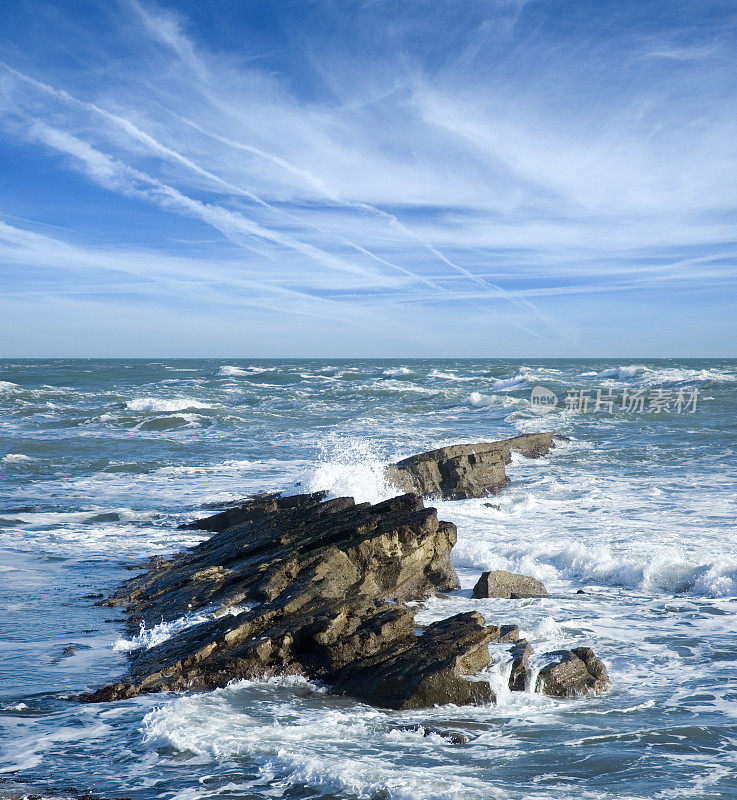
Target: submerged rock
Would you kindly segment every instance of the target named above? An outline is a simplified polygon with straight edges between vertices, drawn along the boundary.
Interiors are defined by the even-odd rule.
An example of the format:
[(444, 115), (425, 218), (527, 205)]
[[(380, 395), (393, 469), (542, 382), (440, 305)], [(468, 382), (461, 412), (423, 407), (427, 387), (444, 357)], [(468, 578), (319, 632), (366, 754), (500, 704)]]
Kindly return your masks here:
[(356, 504), (350, 497), (324, 501), (317, 495), (304, 495), (222, 531), (191, 550), (153, 565), (147, 572), (128, 581), (108, 603), (126, 605), (131, 631), (181, 617), (183, 613), (219, 607), (220, 615), (183, 630), (155, 647), (133, 651), (128, 679), (79, 698), (92, 703), (163, 690), (212, 689), (235, 679), (298, 673), (330, 683), (334, 691), (388, 708), (415, 708), (442, 703), (479, 703), (494, 700), (489, 683), (465, 678), (489, 664), (488, 643), (500, 632), (495, 626), (486, 627), (480, 614), (465, 614), (428, 626), (419, 638), (415, 632), (414, 611), (404, 601), (419, 600), (435, 592), (457, 588), (457, 579), (448, 555), (456, 539), (455, 525), (438, 520), (435, 509), (425, 508), (420, 496), (408, 494), (374, 505)]
[(474, 587), (472, 593), (473, 598), (500, 598), (515, 599), (547, 596), (547, 591), (543, 583), (534, 578), (505, 571), (498, 570), (484, 572)]
[(502, 441), (454, 445), (415, 455), (388, 466), (385, 470), (386, 479), (404, 491), (414, 492), (426, 497), (453, 500), (483, 497), (497, 492), (507, 484), (507, 479), (505, 467), (511, 460), (511, 452), (518, 452), (528, 457), (539, 457), (548, 452), (554, 445), (552, 432), (523, 435)]

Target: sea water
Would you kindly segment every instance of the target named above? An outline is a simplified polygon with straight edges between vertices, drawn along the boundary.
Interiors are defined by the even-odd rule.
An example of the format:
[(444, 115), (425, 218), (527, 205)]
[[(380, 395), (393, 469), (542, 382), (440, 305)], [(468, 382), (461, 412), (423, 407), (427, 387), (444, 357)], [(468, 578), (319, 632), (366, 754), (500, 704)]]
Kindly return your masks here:
[[(85, 792), (108, 798), (475, 798), (628, 800), (737, 797), (737, 402), (737, 361), (260, 360), (4, 360), (0, 370), (0, 796), (72, 797)], [(264, 491), (316, 491), (376, 501), (393, 493), (383, 479), (382, 464), (440, 445), (498, 439), (541, 429), (567, 436), (544, 459), (512, 458), (509, 488), (488, 499), (436, 503), (439, 515), (459, 528), (453, 558), (463, 589), (418, 609), (418, 625), (474, 608), (495, 624), (517, 623), (538, 653), (589, 644), (607, 664), (613, 688), (600, 697), (559, 699), (505, 690), (510, 664), (506, 647), (492, 647), (492, 664), (485, 675), (498, 693), (497, 705), (386, 712), (329, 695), (324, 687), (295, 677), (236, 683), (210, 693), (152, 695), (110, 704), (80, 705), (69, 697), (123, 676), (128, 651), (157, 644), (218, 610), (210, 609), (128, 635), (121, 610), (94, 605), (152, 555), (164, 555), (200, 541), (201, 533), (176, 527), (201, 512), (201, 506)], [(470, 589), (485, 569), (507, 569), (535, 576), (548, 585), (547, 599), (471, 600)], [(620, 402), (625, 392), (690, 397), (696, 389), (697, 407), (654, 411)], [(538, 384), (555, 393), (561, 402), (550, 414), (533, 413), (529, 393)], [(469, 743), (455, 744), (427, 728), (464, 732)], [(618, 397), (613, 409), (594, 408), (597, 390)], [(573, 401), (582, 391), (592, 399), (588, 409)]]

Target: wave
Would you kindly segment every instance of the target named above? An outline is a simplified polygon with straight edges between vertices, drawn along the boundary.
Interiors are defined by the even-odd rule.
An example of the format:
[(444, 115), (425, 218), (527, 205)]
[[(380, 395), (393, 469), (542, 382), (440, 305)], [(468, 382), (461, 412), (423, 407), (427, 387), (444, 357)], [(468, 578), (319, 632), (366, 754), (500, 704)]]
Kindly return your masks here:
[(9, 381), (0, 381), (0, 392), (9, 392), (19, 390), (20, 386), (17, 384)]
[(234, 377), (247, 376), (253, 373), (251, 370), (229, 365), (226, 365), (219, 368), (216, 374), (223, 377)]
[[(429, 744), (435, 752), (447, 745), (444, 739), (426, 737), (422, 725), (434, 712), (425, 708), (421, 716), (412, 712), (396, 712), (391, 715), (369, 707), (335, 700), (326, 705), (323, 688), (300, 677), (238, 682), (212, 692), (182, 697), (149, 712), (143, 720), (144, 744), (156, 749), (164, 747), (195, 754), (203, 759), (219, 762), (245, 757), (258, 768), (249, 794), (257, 794), (260, 786), (278, 785), (281, 793), (290, 786), (310, 786), (332, 795), (391, 800), (436, 800), (441, 797), (462, 800), (489, 796), (486, 780), (467, 767), (455, 770), (436, 767), (417, 768), (427, 757)], [(488, 709), (469, 709), (469, 713), (489, 715)]]
[(126, 403), (126, 408), (131, 411), (152, 412), (171, 412), (182, 411), (190, 409), (197, 409), (210, 408), (207, 404), (188, 398), (177, 398), (167, 399), (151, 397), (145, 397), (141, 398), (136, 398)]
[(470, 406), (474, 408), (479, 408), (484, 407), (489, 405), (493, 402), (493, 398), (489, 396), (483, 395), (477, 392), (472, 392), (469, 396), (467, 401)]
[(582, 373), (586, 376), (611, 377), (615, 377), (621, 380), (628, 380), (648, 370), (644, 365), (630, 365), (604, 369), (599, 372)]
[(534, 375), (528, 369), (522, 370), (512, 377), (508, 378), (497, 378), (492, 388), (497, 391), (512, 391), (521, 388), (529, 383), (529, 381), (534, 379)]
[(411, 369), (404, 367), (398, 367), (400, 368), (389, 369), (385, 369), (382, 373), (386, 376), (395, 378), (404, 377), (414, 374), (414, 373)]
[(361, 439), (347, 439), (333, 442), (324, 446), (319, 461), (306, 481), (307, 491), (327, 490), (332, 496), (353, 496), (357, 502), (378, 502), (397, 493), (396, 489), (386, 480), (384, 473), (384, 462), (378, 456), (371, 442)]
[(467, 382), (477, 380), (477, 377), (473, 376), (462, 376), (448, 372), (433, 369), (428, 375), (428, 377), (443, 380), (449, 380)]
[(11, 453), (4, 456), (1, 460), (5, 463), (9, 464), (26, 463), (35, 461), (38, 459), (22, 454)]
[(640, 558), (629, 558), (618, 555), (607, 545), (590, 546), (580, 543), (571, 543), (562, 547), (535, 545), (526, 550), (511, 548), (505, 555), (499, 545), (460, 536), (452, 560), (457, 566), (476, 570), (501, 569), (528, 574), (545, 582), (566, 581), (579, 586), (583, 584), (630, 589), (653, 594), (688, 594), (717, 598), (737, 595), (737, 561), (719, 558), (703, 563), (695, 563), (674, 548), (664, 548), (656, 555), (644, 555)]
[(714, 368), (708, 369), (696, 369), (676, 367), (650, 367), (639, 364), (632, 364), (609, 368), (596, 372), (588, 372), (582, 373), (582, 377), (590, 377), (613, 378), (623, 381), (629, 381), (634, 380), (645, 385), (654, 386), (665, 384), (670, 384), (674, 385), (712, 382), (717, 383), (732, 383), (737, 382), (737, 373), (728, 370)]

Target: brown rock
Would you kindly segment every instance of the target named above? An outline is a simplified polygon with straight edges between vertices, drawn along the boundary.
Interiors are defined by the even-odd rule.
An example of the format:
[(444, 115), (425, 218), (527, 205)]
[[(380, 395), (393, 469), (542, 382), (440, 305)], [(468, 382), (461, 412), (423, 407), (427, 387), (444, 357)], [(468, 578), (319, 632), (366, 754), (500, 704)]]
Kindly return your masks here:
[(452, 500), (483, 497), (499, 491), (507, 482), (505, 465), (510, 462), (512, 450), (530, 457), (538, 457), (548, 452), (554, 445), (552, 432), (523, 435), (506, 440), (449, 446), (412, 456), (387, 467), (385, 473), (388, 480), (403, 490), (417, 493), (426, 497)]
[(553, 696), (567, 696), (599, 694), (609, 687), (610, 682), (606, 667), (590, 648), (580, 647), (570, 651), (566, 650), (548, 654), (546, 656), (554, 658), (554, 662), (541, 669), (537, 678), (535, 690)]
[(223, 611), (245, 604), (241, 613), (220, 615), (184, 630), (154, 648), (133, 651), (127, 680), (79, 698), (93, 703), (163, 690), (212, 689), (234, 680), (274, 674), (301, 674), (333, 684), (334, 691), (390, 708), (414, 708), (449, 702), (464, 704), (490, 701), (494, 698), (488, 683), (465, 678), (489, 664), (488, 643), (500, 633), (496, 626), (486, 627), (480, 614), (465, 614), (428, 626), (421, 637), (415, 634), (414, 612), (402, 601), (419, 600), (436, 591), (457, 588), (457, 580), (448, 556), (456, 538), (455, 526), (438, 520), (435, 509), (425, 508), (418, 495), (408, 494), (374, 505), (354, 503), (352, 499), (290, 501), (224, 530), (189, 551), (151, 565), (149, 571), (128, 581), (110, 602), (127, 606), (131, 629), (177, 618), (184, 612), (217, 606)]
[(505, 571), (484, 571), (473, 589), (472, 598), (500, 598), (517, 599), (531, 597), (540, 597), (547, 596), (547, 590), (541, 582), (534, 578)]

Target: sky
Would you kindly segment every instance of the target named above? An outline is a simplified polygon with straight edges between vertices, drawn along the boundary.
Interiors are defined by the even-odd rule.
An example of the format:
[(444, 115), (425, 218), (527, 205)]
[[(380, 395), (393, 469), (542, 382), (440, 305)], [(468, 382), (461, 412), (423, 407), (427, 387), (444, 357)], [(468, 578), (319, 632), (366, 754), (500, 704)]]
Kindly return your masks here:
[(737, 5), (731, 0), (557, 0), (271, 0), (105, 0), (4, 0), (0, 9), (0, 357), (737, 357)]

